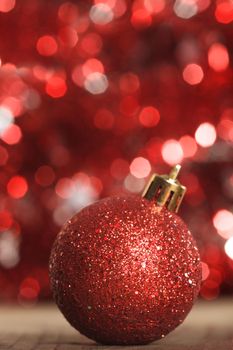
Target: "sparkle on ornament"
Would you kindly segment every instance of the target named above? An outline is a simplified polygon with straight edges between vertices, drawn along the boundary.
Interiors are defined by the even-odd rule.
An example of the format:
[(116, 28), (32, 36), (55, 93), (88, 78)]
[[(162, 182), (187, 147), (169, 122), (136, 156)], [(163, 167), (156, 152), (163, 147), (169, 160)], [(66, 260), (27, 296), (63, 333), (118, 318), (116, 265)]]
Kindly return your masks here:
[(130, 165), (130, 170), (131, 174), (137, 178), (143, 178), (147, 177), (150, 173), (151, 171), (151, 167), (150, 162), (146, 159), (142, 157), (138, 157), (134, 159)]
[(100, 72), (95, 72), (88, 75), (84, 83), (84, 86), (86, 90), (95, 95), (104, 93), (107, 90), (108, 86), (108, 80), (105, 74), (99, 73)]
[(38, 39), (36, 47), (40, 55), (47, 56), (51, 56), (57, 53), (58, 48), (56, 40), (51, 36), (47, 35), (46, 35), (44, 36), (43, 36)]
[(196, 129), (195, 136), (196, 141), (200, 146), (205, 147), (209, 147), (213, 145), (215, 143), (216, 139), (216, 131), (214, 125), (211, 124), (207, 122), (202, 124)]
[(213, 218), (213, 222), (214, 226), (218, 232), (219, 235), (226, 239), (231, 237), (232, 235), (233, 237), (233, 213), (225, 209), (221, 209), (215, 214)]
[(141, 111), (139, 115), (139, 120), (142, 125), (149, 128), (152, 127), (156, 126), (159, 123), (160, 119), (160, 115), (159, 110), (152, 106), (147, 106), (149, 107), (144, 107)]
[(228, 257), (233, 260), (233, 237), (232, 237), (228, 239), (225, 244), (225, 251)]
[(12, 198), (18, 199), (24, 197), (25, 195), (28, 190), (28, 186), (27, 182), (25, 178), (21, 176), (15, 176), (11, 178), (7, 184), (7, 190), (9, 194)]
[(0, 136), (3, 135), (12, 124), (14, 122), (14, 118), (12, 112), (7, 108), (3, 106), (1, 106), (0, 109)]
[(16, 4), (16, 0), (1, 0), (0, 3), (0, 12), (6, 13), (9, 12), (14, 9), (14, 8)]
[(102, 4), (101, 2), (97, 4), (92, 6), (90, 12), (90, 17), (93, 22), (100, 25), (104, 25), (109, 23), (113, 20), (114, 16), (114, 14), (111, 8), (108, 4), (103, 2)]
[(188, 19), (192, 17), (197, 14), (198, 10), (197, 4), (195, 0), (176, 0), (174, 6), (174, 11), (177, 16), (184, 19)]
[(208, 51), (208, 62), (210, 67), (216, 71), (219, 72), (226, 70), (229, 64), (229, 56), (228, 51), (225, 46), (219, 43), (212, 44)]
[(171, 139), (172, 140), (168, 140), (163, 144), (162, 149), (162, 156), (164, 160), (167, 164), (172, 165), (178, 164), (182, 162), (184, 154), (183, 155), (183, 150), (180, 143), (178, 141)]
[(200, 83), (203, 79), (204, 75), (203, 71), (200, 65), (194, 63), (190, 63), (184, 68), (183, 73), (183, 78), (188, 84), (192, 85), (196, 85)]

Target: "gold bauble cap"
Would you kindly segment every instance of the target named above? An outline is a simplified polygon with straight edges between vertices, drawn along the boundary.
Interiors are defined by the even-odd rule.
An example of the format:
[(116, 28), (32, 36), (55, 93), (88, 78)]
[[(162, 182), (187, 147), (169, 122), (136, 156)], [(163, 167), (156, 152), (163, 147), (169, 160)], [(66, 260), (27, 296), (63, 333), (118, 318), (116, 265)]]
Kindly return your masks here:
[(142, 195), (145, 199), (150, 200), (155, 200), (158, 206), (164, 206), (169, 210), (174, 212), (178, 212), (181, 203), (186, 191), (186, 187), (180, 184), (180, 182), (176, 179), (180, 171), (181, 167), (180, 165), (175, 165), (172, 169), (169, 175), (162, 175), (154, 174), (151, 178)]

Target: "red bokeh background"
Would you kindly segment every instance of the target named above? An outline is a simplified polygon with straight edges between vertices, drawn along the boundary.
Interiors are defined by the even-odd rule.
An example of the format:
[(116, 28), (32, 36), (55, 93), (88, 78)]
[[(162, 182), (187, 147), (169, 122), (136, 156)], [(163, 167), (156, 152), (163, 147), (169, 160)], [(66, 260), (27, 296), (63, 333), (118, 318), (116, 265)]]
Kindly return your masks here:
[(63, 222), (82, 207), (102, 197), (121, 192), (141, 193), (151, 172), (166, 173), (173, 164), (181, 163), (184, 168), (179, 179), (188, 189), (180, 214), (190, 227), (199, 245), (203, 263), (203, 280), (201, 296), (209, 300), (224, 294), (233, 294), (233, 216), (232, 212), (233, 184), (232, 144), (233, 134), (233, 67), (232, 63), (233, 45), (233, 3), (229, 0), (178, 0), (174, 1), (154, 0), (107, 0), (83, 1), (1, 0), (0, 5), (0, 59), (0, 248), (0, 300), (16, 300), (23, 305), (33, 304), (39, 300), (51, 298), (48, 277), (48, 259), (52, 243)]

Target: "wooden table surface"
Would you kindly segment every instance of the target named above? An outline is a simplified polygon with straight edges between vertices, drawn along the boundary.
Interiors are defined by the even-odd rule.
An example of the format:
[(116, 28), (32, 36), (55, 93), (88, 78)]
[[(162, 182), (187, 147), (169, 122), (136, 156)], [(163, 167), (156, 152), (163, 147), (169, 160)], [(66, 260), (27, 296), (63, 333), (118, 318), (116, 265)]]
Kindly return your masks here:
[(39, 305), (33, 308), (21, 308), (18, 306), (8, 306), (4, 305), (0, 306), (0, 350), (76, 350), (82, 350), (115, 349), (124, 348), (131, 349), (180, 350), (233, 350), (233, 299), (225, 299), (212, 302), (201, 302), (197, 303), (184, 323), (173, 332), (163, 339), (146, 346), (132, 346), (128, 347), (110, 346), (104, 346), (98, 345), (72, 329), (54, 305)]

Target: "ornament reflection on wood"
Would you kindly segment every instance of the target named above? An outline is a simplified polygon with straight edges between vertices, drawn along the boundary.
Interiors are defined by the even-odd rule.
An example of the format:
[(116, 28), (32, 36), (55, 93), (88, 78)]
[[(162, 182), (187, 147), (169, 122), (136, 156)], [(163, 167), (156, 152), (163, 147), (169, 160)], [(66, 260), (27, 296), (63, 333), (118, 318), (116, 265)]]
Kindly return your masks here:
[(64, 225), (55, 242), (52, 251), (50, 261), (50, 270), (51, 282), (55, 300), (61, 311), (70, 324), (83, 334), (99, 343), (108, 344), (145, 344), (161, 338), (181, 324), (190, 310), (199, 292), (201, 277), (201, 267), (199, 254), (192, 235), (184, 223), (176, 214), (186, 189), (176, 180), (180, 167), (176, 165), (169, 176), (154, 175), (144, 193), (143, 197), (136, 195), (125, 195), (109, 197), (93, 204), (83, 209)]

